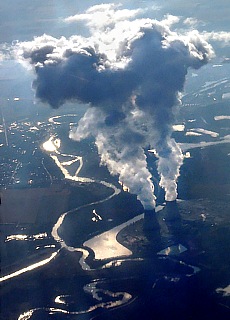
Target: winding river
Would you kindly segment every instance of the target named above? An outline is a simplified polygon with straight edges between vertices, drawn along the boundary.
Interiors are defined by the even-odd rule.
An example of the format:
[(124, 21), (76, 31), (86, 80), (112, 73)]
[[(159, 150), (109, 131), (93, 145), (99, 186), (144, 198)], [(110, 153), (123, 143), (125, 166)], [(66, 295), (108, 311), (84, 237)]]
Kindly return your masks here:
[[(51, 232), (51, 236), (57, 245), (46, 246), (42, 247), (51, 249), (49, 256), (13, 272), (0, 276), (0, 282), (4, 283), (12, 279), (39, 269), (44, 266), (49, 264), (54, 260), (60, 256), (62, 252), (77, 252), (81, 254), (79, 261), (82, 271), (88, 273), (94, 273), (93, 278), (90, 282), (84, 285), (82, 289), (85, 294), (92, 297), (94, 302), (83, 308), (75, 302), (71, 304), (75, 306), (69, 309), (70, 302), (72, 298), (71, 295), (62, 294), (57, 295), (54, 300), (55, 307), (35, 307), (20, 314), (17, 320), (26, 320), (31, 319), (35, 316), (38, 319), (43, 319), (47, 314), (52, 315), (58, 314), (63, 315), (72, 315), (79, 316), (90, 313), (99, 309), (110, 309), (130, 303), (137, 298), (130, 293), (125, 291), (112, 291), (104, 288), (117, 280), (115, 279), (95, 277), (97, 271), (121, 266), (124, 262), (128, 263), (133, 262), (139, 263), (145, 261), (141, 258), (131, 258), (132, 252), (116, 241), (118, 232), (127, 226), (143, 218), (142, 214), (103, 233), (86, 241), (81, 248), (68, 245), (63, 237), (60, 236), (59, 228), (63, 227), (66, 217), (71, 214), (79, 211), (84, 208), (94, 208), (95, 204), (103, 203), (118, 195), (122, 191), (112, 184), (105, 181), (97, 180), (79, 176), (84, 163), (82, 156), (63, 153), (61, 150), (61, 141), (56, 135), (52, 135), (47, 141), (42, 144), (42, 149), (51, 157), (66, 179), (73, 182), (79, 183), (97, 183), (113, 190), (112, 194), (101, 200), (85, 204), (78, 207), (62, 213), (54, 225)], [(95, 269), (88, 264), (88, 258), (94, 252), (94, 259), (102, 261), (101, 267)], [(16, 240), (26, 241), (28, 237), (21, 235), (16, 235), (11, 240), (10, 236), (7, 241)], [(61, 116), (49, 118), (49, 122), (56, 125), (60, 124)], [(95, 210), (91, 210), (96, 221), (102, 219)], [(186, 276), (189, 276), (199, 271), (192, 266), (187, 265), (192, 271)], [(161, 252), (159, 259), (167, 259), (168, 253)], [(43, 162), (42, 164), (52, 183), (52, 178)], [(69, 168), (75, 166), (76, 170), (71, 175)], [(161, 210), (164, 206), (157, 206), (156, 212)], [(34, 235), (35, 240), (40, 235)], [(33, 235), (29, 237), (33, 240)], [(179, 264), (184, 264), (180, 260)], [(122, 256), (125, 258), (119, 260)]]

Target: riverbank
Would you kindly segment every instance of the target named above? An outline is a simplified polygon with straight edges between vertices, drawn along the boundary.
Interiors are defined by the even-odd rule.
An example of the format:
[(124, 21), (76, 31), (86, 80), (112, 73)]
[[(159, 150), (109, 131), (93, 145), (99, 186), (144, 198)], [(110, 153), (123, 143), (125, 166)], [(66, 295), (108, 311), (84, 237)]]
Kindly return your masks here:
[[(230, 283), (229, 270), (230, 259), (227, 250), (230, 244), (229, 206), (227, 202), (215, 202), (205, 199), (200, 200), (178, 201), (178, 208), (181, 219), (170, 223), (165, 221), (166, 208), (156, 213), (160, 226), (160, 232), (143, 231), (143, 219), (138, 219), (121, 230), (117, 236), (117, 240), (130, 251), (133, 255), (95, 261), (93, 251), (89, 249), (89, 256), (85, 261), (91, 268), (87, 270), (83, 270), (79, 263), (83, 253), (76, 251), (61, 250), (50, 262), (4, 283), (1, 295), (4, 319), (17, 319), (19, 315), (26, 311), (33, 310), (34, 314), (32, 319), (46, 318), (50, 312), (57, 316), (61, 316), (61, 309), (73, 316), (79, 316), (82, 309), (81, 319), (86, 319), (90, 316), (96, 319), (139, 319), (141, 314), (142, 319), (149, 319), (153, 316), (160, 320), (179, 319), (201, 320), (207, 318), (211, 320), (217, 319), (228, 320), (230, 307), (228, 289)], [(29, 291), (37, 298), (27, 300)], [(48, 258), (42, 252), (40, 257), (44, 260)], [(50, 253), (58, 250), (59, 246), (55, 249), (50, 248)], [(64, 302), (60, 305), (60, 296)]]

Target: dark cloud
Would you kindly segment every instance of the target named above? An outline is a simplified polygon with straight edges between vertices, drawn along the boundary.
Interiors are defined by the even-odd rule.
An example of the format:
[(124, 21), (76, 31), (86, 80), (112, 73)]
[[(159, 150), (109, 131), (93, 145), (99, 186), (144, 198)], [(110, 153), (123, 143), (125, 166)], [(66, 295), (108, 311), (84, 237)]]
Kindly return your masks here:
[[(50, 46), (45, 46), (39, 50), (33, 51), (29, 57), (30, 63), (36, 65), (36, 70), (37, 78), (33, 83), (33, 87), (36, 91), (36, 97), (56, 108), (60, 106), (69, 100), (77, 100), (84, 103), (90, 103), (93, 105), (99, 105), (105, 108), (115, 105), (120, 105), (129, 98), (130, 92), (136, 85), (136, 79), (132, 76), (132, 72), (125, 70), (118, 71), (107, 69), (100, 71), (98, 69), (101, 63), (101, 56), (93, 51), (88, 52), (86, 48), (84, 53), (72, 53), (64, 56), (62, 60), (57, 58), (51, 63), (46, 63), (47, 54), (52, 53), (54, 49)], [(28, 52), (23, 56), (27, 59)], [(37, 62), (41, 63), (37, 65)]]
[[(135, 14), (140, 13), (104, 5), (92, 8), (79, 17), (75, 16), (72, 20), (85, 20), (90, 29), (91, 37), (85, 38), (76, 35), (68, 39), (64, 38), (56, 39), (45, 35), (35, 39), (31, 42), (17, 44), (15, 51), (22, 52), (22, 58), (34, 66), (36, 74), (36, 79), (33, 84), (37, 98), (55, 108), (61, 106), (67, 101), (78, 101), (89, 104), (89, 109), (79, 123), (77, 128), (71, 130), (70, 136), (74, 139), (81, 140), (91, 133), (95, 138), (95, 142), (98, 148), (102, 163), (107, 165), (111, 173), (119, 175), (120, 179), (133, 193), (137, 193), (145, 208), (152, 208), (155, 204), (151, 175), (148, 171), (144, 152), (144, 148), (150, 145), (158, 150), (158, 170), (161, 177), (160, 185), (166, 190), (166, 200), (173, 200), (177, 197), (176, 182), (183, 157), (180, 149), (171, 137), (173, 118), (173, 107), (180, 102), (179, 95), (183, 88), (188, 68), (199, 68), (206, 63), (212, 55), (212, 49), (204, 39), (195, 31), (181, 35), (169, 30), (169, 25), (176, 19), (170, 16), (161, 22), (148, 19), (134, 19)], [(99, 12), (101, 20), (97, 18)]]

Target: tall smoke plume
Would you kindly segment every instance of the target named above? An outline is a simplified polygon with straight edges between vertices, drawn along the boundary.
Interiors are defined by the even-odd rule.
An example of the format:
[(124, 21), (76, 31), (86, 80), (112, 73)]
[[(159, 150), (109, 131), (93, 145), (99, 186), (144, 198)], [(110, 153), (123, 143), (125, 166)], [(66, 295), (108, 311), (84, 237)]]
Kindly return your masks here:
[(147, 167), (145, 151), (150, 146), (156, 150), (158, 158), (157, 166), (160, 177), (160, 185), (165, 189), (165, 200), (170, 201), (175, 200), (177, 196), (177, 187), (176, 183), (183, 158), (180, 148), (171, 137), (174, 111), (174, 106), (179, 104), (188, 68), (193, 68), (197, 69), (208, 62), (213, 53), (211, 46), (195, 31), (181, 34), (171, 31), (171, 24), (177, 21), (176, 17), (168, 16), (163, 21), (141, 18), (142, 10), (125, 10), (114, 4), (104, 4), (89, 8), (85, 13), (67, 18), (66, 23), (84, 22), (89, 31), (89, 37), (74, 35), (68, 39), (63, 36), (59, 39), (46, 35), (36, 37), (33, 41), (17, 43), (14, 49), (19, 59), (27, 61), (33, 66), (36, 73), (36, 79), (33, 83), (37, 98), (55, 108), (59, 107), (67, 101), (77, 101), (88, 105), (88, 109), (76, 128), (71, 128), (70, 137), (75, 140), (79, 141), (91, 135), (95, 140), (101, 159), (101, 163), (107, 166), (112, 175), (118, 175), (121, 182), (128, 187), (131, 193), (137, 194), (145, 209), (149, 210), (155, 207), (154, 187), (151, 179), (151, 175)]

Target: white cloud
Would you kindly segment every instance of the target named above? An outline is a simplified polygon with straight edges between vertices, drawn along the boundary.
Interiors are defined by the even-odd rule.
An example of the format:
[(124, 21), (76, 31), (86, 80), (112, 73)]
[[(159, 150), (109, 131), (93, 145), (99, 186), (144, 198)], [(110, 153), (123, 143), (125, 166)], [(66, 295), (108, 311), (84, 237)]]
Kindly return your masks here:
[(186, 18), (183, 22), (184, 24), (189, 26), (194, 27), (198, 25), (199, 23), (199, 22), (196, 18), (190, 17)]
[(180, 20), (181, 19), (177, 16), (172, 15), (168, 14), (167, 14), (162, 21), (161, 21), (164, 26), (166, 26), (170, 27), (175, 24), (177, 24)]
[(118, 4), (102, 4), (100, 5), (96, 5), (88, 9), (85, 13), (79, 14), (65, 18), (64, 21), (70, 23), (82, 21), (85, 21), (88, 26), (93, 29), (105, 29), (114, 26), (114, 23), (121, 21), (123, 21), (134, 18), (145, 10), (141, 9), (135, 9), (131, 10), (125, 9), (117, 9), (122, 5)]
[(216, 41), (221, 42), (223, 46), (230, 46), (230, 32), (222, 31), (217, 32), (211, 31), (213, 32), (203, 32), (202, 34), (205, 40), (210, 41)]

